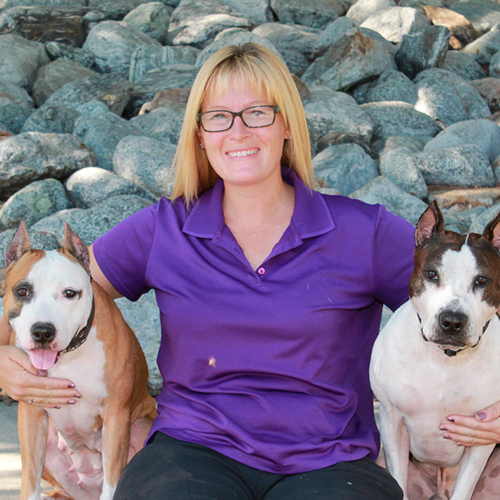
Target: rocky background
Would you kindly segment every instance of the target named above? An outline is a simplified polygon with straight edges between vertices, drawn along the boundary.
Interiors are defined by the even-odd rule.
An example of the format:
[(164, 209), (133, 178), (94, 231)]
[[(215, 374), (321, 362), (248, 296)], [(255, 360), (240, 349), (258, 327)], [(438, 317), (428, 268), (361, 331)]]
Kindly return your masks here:
[[(399, 0), (219, 0), (164, 0), (155, 3), (136, 0), (0, 0), (0, 260), (20, 221), (25, 220), (34, 247), (52, 249), (61, 243), (65, 220), (88, 245), (126, 217), (169, 193), (169, 171), (175, 152), (189, 90), (199, 68), (213, 52), (226, 45), (255, 41), (278, 53), (295, 77), (307, 114), (318, 189), (388, 206), (389, 210), (414, 224), (429, 202), (437, 197), (451, 230), (479, 232), (500, 209), (500, 71), (500, 4), (490, 0)], [(135, 303), (117, 300), (125, 317), (138, 334), (148, 359), (152, 393), (162, 386), (155, 359), (159, 341), (159, 317), (152, 292)]]

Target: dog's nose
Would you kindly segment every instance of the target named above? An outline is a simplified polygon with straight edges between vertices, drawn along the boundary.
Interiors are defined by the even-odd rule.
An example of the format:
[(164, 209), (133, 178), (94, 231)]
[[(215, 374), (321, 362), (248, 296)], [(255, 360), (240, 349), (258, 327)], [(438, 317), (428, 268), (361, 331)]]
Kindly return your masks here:
[(453, 335), (460, 333), (463, 330), (467, 323), (467, 317), (465, 314), (458, 312), (444, 312), (439, 315), (439, 323), (442, 330), (446, 333)]
[(31, 330), (31, 334), (34, 341), (41, 345), (46, 344), (52, 342), (55, 337), (56, 331), (55, 327), (52, 323), (44, 322), (46, 323), (39, 322), (32, 325)]

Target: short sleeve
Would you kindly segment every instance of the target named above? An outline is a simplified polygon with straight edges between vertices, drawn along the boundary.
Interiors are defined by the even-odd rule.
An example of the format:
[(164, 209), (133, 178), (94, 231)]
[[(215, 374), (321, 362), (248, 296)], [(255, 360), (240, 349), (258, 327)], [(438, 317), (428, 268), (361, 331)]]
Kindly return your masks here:
[(409, 299), (408, 290), (410, 277), (414, 267), (414, 227), (405, 220), (387, 211), (386, 207), (380, 206), (376, 231), (373, 245), (374, 265), (374, 289), (376, 298), (394, 311)]
[(146, 279), (148, 262), (154, 240), (158, 208), (158, 204), (145, 208), (124, 220), (94, 242), (93, 249), (97, 263), (106, 277), (117, 291), (130, 300), (135, 301), (150, 289)]

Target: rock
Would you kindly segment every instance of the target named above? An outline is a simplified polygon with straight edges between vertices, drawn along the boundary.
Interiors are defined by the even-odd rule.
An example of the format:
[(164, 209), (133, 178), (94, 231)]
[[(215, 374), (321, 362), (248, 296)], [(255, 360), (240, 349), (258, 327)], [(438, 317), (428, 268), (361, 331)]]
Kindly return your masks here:
[(356, 103), (352, 97), (347, 94), (339, 92), (334, 92), (329, 89), (313, 88), (311, 90), (311, 100), (304, 106), (311, 142), (311, 148), (314, 154), (317, 150), (318, 142), (325, 136), (334, 131), (352, 134), (364, 138), (365, 142), (369, 144), (373, 131), (373, 125), (371, 120)]
[(162, 107), (148, 113), (137, 116), (131, 119), (130, 123), (136, 127), (143, 135), (165, 142), (178, 144), (180, 132), (184, 117), (184, 109), (180, 109), (172, 107)]
[(325, 85), (334, 90), (346, 89), (352, 85), (360, 83), (391, 69), (397, 69), (393, 57), (392, 51), (388, 44), (364, 32), (358, 31), (351, 37), (342, 39), (331, 47), (323, 56), (315, 60), (301, 78), (308, 85), (316, 84)]
[(248, 18), (251, 23), (256, 25), (274, 21), (274, 14), (270, 5), (270, 0), (221, 0), (221, 3), (229, 7), (240, 14), (241, 14)]
[(5, 126), (14, 134), (20, 133), (24, 124), (33, 111), (33, 109), (20, 104), (13, 103), (0, 106), (0, 122)]
[[(500, 203), (500, 187), (493, 188), (456, 189), (437, 193), (429, 195), (430, 202), (435, 199), (441, 208), (447, 210), (451, 209), (456, 212), (469, 210), (471, 208), (479, 208), (486, 209)], [(500, 206), (496, 209), (500, 211)]]
[(33, 42), (25, 39), (17, 35), (6, 34), (0, 36), (0, 65), (2, 69), (1, 81), (19, 86), (30, 92), (36, 77), (36, 74), (39, 67), (50, 62), (43, 45), (37, 42)]
[(416, 31), (421, 31), (429, 26), (429, 22), (426, 17), (415, 9), (408, 7), (404, 7), (394, 6), (378, 12), (370, 16), (359, 26), (370, 29), (379, 33), (386, 39), (392, 42), (397, 43), (401, 42), (404, 36)]
[(165, 43), (167, 38), (170, 16), (172, 9), (159, 2), (149, 2), (140, 5), (126, 15), (123, 20), (138, 30), (156, 40), (161, 44)]
[(225, 29), (235, 27), (250, 28), (250, 22), (248, 18), (239, 14), (235, 11), (217, 0), (205, 0), (202, 2), (195, 0), (181, 0), (178, 6), (172, 13), (170, 21), (169, 32), (167, 42), (172, 45), (190, 45), (202, 49), (210, 43), (218, 33)]
[(493, 113), (500, 111), (500, 79), (494, 78), (489, 77), (476, 80), (472, 80), (470, 83), (479, 93), (487, 103), (490, 109)]
[(500, 155), (500, 127), (495, 123), (489, 120), (483, 119), (477, 120), (468, 120), (453, 124), (442, 131), (437, 136), (427, 143), (424, 149), (427, 152), (439, 149), (453, 147), (470, 144), (474, 144), (480, 148), (492, 164)]
[(350, 195), (350, 198), (358, 199), (370, 204), (381, 203), (391, 212), (405, 219), (415, 226), (421, 215), (427, 207), (427, 204), (418, 198), (407, 193), (393, 183), (386, 176), (379, 176), (367, 185)]
[(135, 195), (140, 197), (153, 203), (157, 201), (157, 198), (145, 189), (130, 181), (113, 173), (97, 167), (89, 167), (77, 171), (70, 176), (64, 184), (70, 198), (78, 208), (90, 208), (114, 196), (127, 195)]
[(72, 46), (81, 47), (85, 40), (86, 32), (83, 22), (83, 17), (88, 11), (86, 7), (72, 6), (53, 6), (16, 7), (4, 10), (0, 13), (0, 32), (5, 34), (9, 33), (19, 35), (26, 39), (43, 43), (53, 41)]
[(423, 10), (426, 16), (433, 25), (446, 27), (451, 33), (450, 45), (455, 49), (460, 49), (480, 36), (467, 18), (452, 10), (428, 5), (424, 5)]
[(88, 0), (88, 6), (100, 11), (104, 14), (105, 18), (116, 21), (120, 21), (131, 11), (137, 7), (142, 3), (145, 3), (144, 0)]
[(353, 96), (359, 104), (371, 102), (397, 101), (404, 102), (413, 105), (416, 103), (418, 97), (416, 88), (412, 81), (404, 74), (395, 70), (388, 70), (381, 75), (378, 79), (370, 83), (361, 92), (357, 90), (362, 86), (356, 88), (353, 93)]
[(432, 137), (425, 137), (393, 136), (379, 138), (371, 144), (373, 151), (380, 156), (393, 150), (403, 148), (411, 153), (415, 153), (423, 150), (426, 143)]
[(315, 176), (321, 181), (320, 186), (337, 189), (341, 195), (348, 195), (364, 186), (379, 175), (377, 167), (373, 159), (365, 153), (361, 147), (355, 144), (342, 144), (328, 147), (315, 156), (312, 162)]
[(417, 167), (416, 162), (410, 150), (405, 148), (401, 148), (391, 150), (381, 155), (379, 167), (380, 173), (388, 178), (392, 182), (406, 192), (421, 199), (426, 199), (428, 194), (428, 190), (423, 176)]
[(173, 88), (160, 91), (154, 96), (153, 100), (143, 105), (140, 111), (140, 115), (149, 113), (159, 108), (168, 107), (176, 109), (183, 112), (185, 110), (191, 89), (189, 88)]
[(53, 93), (61, 88), (68, 83), (97, 74), (95, 72), (76, 62), (65, 58), (61, 58), (43, 66), (39, 70), (33, 86), (33, 98), (37, 107), (40, 107)]
[(127, 23), (122, 21), (103, 21), (97, 25), (90, 31), (84, 44), (83, 49), (87, 50), (93, 54), (95, 58), (95, 64), (100, 72), (115, 72), (128, 78), (130, 65), (131, 57), (135, 49), (141, 45), (151, 45), (161, 47), (160, 43)]
[(141, 45), (132, 54), (129, 73), (129, 80), (133, 83), (138, 82), (146, 72), (153, 70), (164, 68), (171, 65), (180, 64), (194, 65), (200, 51), (192, 47), (187, 46), (169, 47), (160, 47), (148, 45)]
[(481, 65), (478, 64), (473, 54), (455, 50), (451, 50), (447, 52), (441, 68), (452, 72), (467, 80), (479, 79), (487, 76)]
[(76, 138), (68, 134), (44, 134), (33, 132), (28, 132), (0, 141), (0, 190), (10, 190), (23, 187), (32, 181), (47, 178), (54, 178), (58, 179), (66, 177), (78, 169), (95, 165), (96, 159), (94, 154)]
[(53, 6), (67, 5), (84, 6), (87, 0), (2, 0), (0, 4), (0, 8), (3, 10), (9, 9), (14, 7), (27, 6), (31, 6), (33, 7), (46, 5)]
[(421, 30), (404, 35), (400, 46), (395, 55), (395, 61), (400, 71), (412, 79), (423, 70), (442, 66), (447, 53), (450, 39), (450, 32), (446, 27), (440, 26), (429, 26)]
[(17, 192), (7, 200), (0, 210), (0, 227), (4, 229), (17, 227), (23, 220), (28, 228), (43, 218), (61, 210), (69, 209), (73, 206), (67, 197), (63, 186), (58, 180), (52, 179), (47, 179), (33, 182)]
[(500, 51), (500, 27), (497, 25), (489, 31), (463, 48), (463, 51), (474, 55), (479, 64), (489, 64), (493, 55)]
[(454, 73), (441, 69), (429, 69), (422, 72), (415, 78), (414, 82), (417, 86), (419, 98), (415, 106), (415, 110), (422, 112), (443, 123), (445, 127), (464, 120), (483, 118), (491, 114), (487, 104), (478, 92), (466, 81)]
[(491, 187), (495, 186), (495, 180), (491, 166), (487, 156), (479, 146), (473, 144), (463, 146), (443, 148), (431, 151), (425, 151), (414, 156), (416, 160), (418, 169), (422, 172), (427, 185), (433, 184), (438, 185), (466, 187), (472, 186), (483, 187)]
[(330, 0), (316, 0), (311, 3), (300, 0), (271, 0), (271, 8), (278, 18), (279, 22), (286, 24), (300, 24), (313, 28), (324, 29), (331, 21), (336, 20), (338, 16), (344, 14), (335, 2)]
[(78, 111), (65, 106), (56, 104), (37, 109), (36, 111), (32, 113), (23, 125), (21, 132), (36, 132), (47, 133), (72, 134), (74, 129), (75, 122), (80, 115)]
[(471, 225), (468, 232), (482, 234), (488, 223), (498, 214), (500, 210), (500, 204), (496, 204), (491, 207), (483, 211), (472, 219)]
[(61, 58), (62, 59), (67, 59), (78, 63), (87, 68), (91, 68), (93, 66), (95, 58), (91, 52), (83, 49), (70, 46), (56, 42), (46, 42), (45, 47), (46, 51), (50, 58), (54, 60)]
[(438, 126), (431, 117), (413, 108), (410, 104), (402, 102), (378, 102), (360, 105), (362, 109), (370, 118), (374, 125), (373, 136), (374, 140), (390, 136), (404, 135), (412, 137), (433, 137), (439, 130)]
[(377, 158), (376, 153), (368, 146), (366, 137), (364, 137), (358, 134), (349, 133), (345, 133), (340, 131), (333, 131), (322, 137), (318, 142), (316, 149), (318, 153), (330, 146), (345, 144), (355, 144), (362, 148), (364, 152), (373, 158)]
[(488, 31), (500, 22), (500, 7), (497, 3), (490, 0), (469, 0), (465, 2), (456, 2), (451, 5), (450, 9), (461, 14), (469, 20), (478, 33), (482, 34)]
[[(358, 29), (354, 21), (346, 17), (340, 17), (327, 25), (317, 38), (313, 48), (312, 56), (315, 59), (325, 54), (325, 53), (332, 45), (346, 43), (357, 33)], [(341, 41), (345, 39), (345, 43)]]
[(121, 140), (116, 149), (113, 158), (114, 172), (119, 175), (143, 187), (157, 196), (165, 196), (169, 194), (171, 187), (170, 171), (176, 151), (176, 147), (157, 140), (145, 137), (140, 137), (130, 136)]
[(21, 105), (25, 107), (32, 108), (33, 106), (33, 101), (32, 99), (25, 89), (21, 87), (6, 81), (5, 82), (0, 80), (0, 106), (11, 104)]
[(389, 8), (396, 6), (396, 3), (392, 0), (357, 0), (349, 9), (346, 14), (346, 17), (350, 18), (358, 25), (362, 24), (367, 18)]
[(499, 78), (500, 76), (500, 51), (497, 51), (492, 57), (490, 61), (489, 70), (489, 76)]
[(55, 92), (46, 100), (45, 105), (56, 104), (60, 104), (77, 109), (81, 105), (94, 100), (100, 101), (107, 105), (110, 111), (120, 116), (129, 100), (131, 95), (132, 86), (130, 82), (116, 73), (99, 74), (71, 82), (63, 86), (62, 88)]
[(253, 30), (253, 33), (261, 37), (270, 41), (282, 55), (291, 73), (301, 76), (312, 62), (312, 54), (317, 40), (321, 31), (319, 30), (298, 25), (291, 25), (276, 23), (266, 23), (259, 26)]
[(140, 135), (140, 132), (128, 121), (110, 112), (100, 114), (82, 116), (76, 120), (73, 135), (83, 142), (87, 147), (93, 151), (96, 157), (98, 166), (107, 170), (113, 170), (113, 155), (116, 147), (121, 140), (125, 137), (133, 135)]

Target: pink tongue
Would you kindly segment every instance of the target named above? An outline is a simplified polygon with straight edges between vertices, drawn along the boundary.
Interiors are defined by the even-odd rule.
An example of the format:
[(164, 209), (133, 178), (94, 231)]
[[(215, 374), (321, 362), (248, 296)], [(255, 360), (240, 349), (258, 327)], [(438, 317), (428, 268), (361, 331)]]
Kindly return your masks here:
[(53, 366), (56, 361), (57, 351), (54, 351), (46, 349), (34, 349), (29, 351), (29, 355), (32, 365), (36, 368), (40, 370), (47, 370)]

